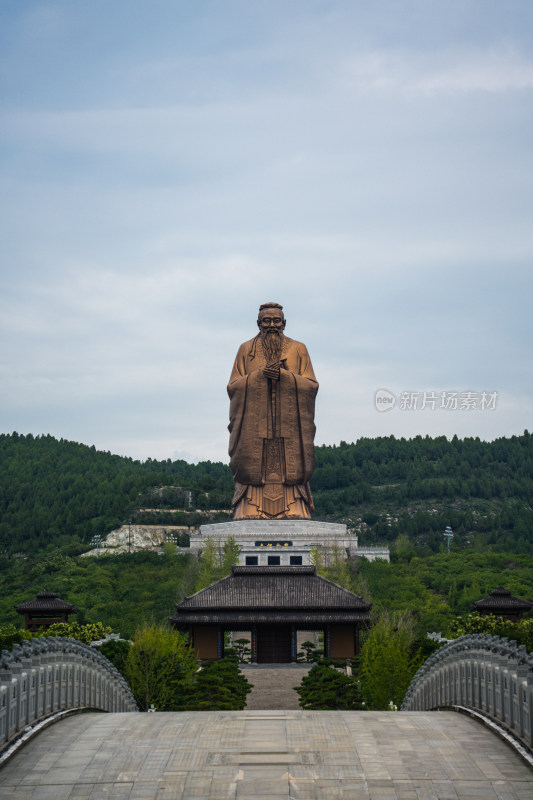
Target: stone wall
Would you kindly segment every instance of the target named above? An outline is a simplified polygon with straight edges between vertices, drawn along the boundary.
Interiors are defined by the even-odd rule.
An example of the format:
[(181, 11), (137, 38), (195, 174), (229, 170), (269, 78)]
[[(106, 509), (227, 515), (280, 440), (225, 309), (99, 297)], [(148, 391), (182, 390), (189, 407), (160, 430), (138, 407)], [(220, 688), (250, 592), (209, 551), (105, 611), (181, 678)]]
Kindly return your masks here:
[(39, 720), (66, 709), (95, 709), (112, 712), (139, 711), (127, 682), (106, 657), (89, 646), (71, 639), (57, 637), (33, 639), (14, 646), (12, 651), (3, 651), (0, 660), (0, 747), (11, 740), (27, 727)]

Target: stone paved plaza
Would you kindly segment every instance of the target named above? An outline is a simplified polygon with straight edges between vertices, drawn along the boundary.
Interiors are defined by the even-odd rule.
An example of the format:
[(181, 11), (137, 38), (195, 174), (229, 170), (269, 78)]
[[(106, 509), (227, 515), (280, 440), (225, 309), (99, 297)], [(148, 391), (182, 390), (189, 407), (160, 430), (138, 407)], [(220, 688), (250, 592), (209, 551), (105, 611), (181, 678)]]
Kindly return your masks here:
[(506, 744), (476, 721), (452, 712), (407, 712), (251, 711), (235, 712), (84, 714), (65, 719), (31, 740), (0, 772), (0, 800), (147, 800), (289, 798), (347, 798), (353, 800), (527, 800), (533, 798), (533, 773)]

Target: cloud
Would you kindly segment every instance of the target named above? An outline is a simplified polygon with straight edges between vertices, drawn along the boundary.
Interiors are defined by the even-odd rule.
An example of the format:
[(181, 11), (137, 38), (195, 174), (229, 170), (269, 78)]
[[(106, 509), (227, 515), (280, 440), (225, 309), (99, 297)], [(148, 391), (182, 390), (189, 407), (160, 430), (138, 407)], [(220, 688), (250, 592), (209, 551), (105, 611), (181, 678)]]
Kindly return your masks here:
[[(524, 94), (533, 86), (532, 51), (521, 26), (503, 7), (481, 15), (483, 6), (413, 3), (401, 14), (393, 3), (226, 4), (198, 7), (165, 2), (159, 16), (135, 0), (106, 10), (106, 26), (97, 7), (56, 1), (39, 37), (39, 17), (11, 12), (6, 52), (7, 98), (1, 118), (3, 287), (0, 412), (4, 429), (52, 433), (141, 457), (226, 458), (227, 379), (237, 345), (254, 334), (258, 304), (271, 298), (285, 304), (289, 335), (307, 343), (320, 381), (318, 441), (330, 442), (381, 433), (463, 432), (521, 430), (530, 411), (531, 380), (525, 366), (531, 334), (531, 110)], [(511, 400), (495, 416), (379, 415), (372, 406), (374, 390), (453, 388), (481, 390), (491, 385)]]
[(346, 76), (352, 88), (364, 93), (382, 93), (401, 92), (407, 95), (465, 94), (476, 92), (501, 93), (533, 89), (533, 59), (510, 46), (493, 46), (481, 49), (449, 49), (429, 52), (412, 48), (408, 50), (402, 49), (374, 50), (361, 53), (344, 59), (341, 70)]

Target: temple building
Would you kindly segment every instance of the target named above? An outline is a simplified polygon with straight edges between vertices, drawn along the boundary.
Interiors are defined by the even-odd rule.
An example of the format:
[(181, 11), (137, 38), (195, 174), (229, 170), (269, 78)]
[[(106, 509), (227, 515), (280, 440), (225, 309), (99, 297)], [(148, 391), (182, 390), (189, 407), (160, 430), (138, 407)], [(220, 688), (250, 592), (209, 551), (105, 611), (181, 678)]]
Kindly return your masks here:
[(49, 590), (43, 590), (32, 600), (27, 601), (14, 607), (19, 614), (24, 615), (24, 628), (34, 633), (40, 629), (46, 630), (53, 624), (63, 622), (68, 622), (69, 615), (78, 613), (78, 609), (73, 605), (62, 600), (53, 592)]
[(175, 628), (188, 634), (199, 659), (218, 659), (224, 656), (224, 632), (244, 631), (250, 633), (252, 663), (288, 663), (297, 661), (297, 631), (324, 631), (324, 656), (342, 659), (352, 658), (359, 653), (359, 630), (369, 626), (371, 604), (351, 592), (316, 574), (316, 566), (272, 566), (233, 566), (231, 575), (192, 595), (176, 605), (176, 613), (169, 619)]

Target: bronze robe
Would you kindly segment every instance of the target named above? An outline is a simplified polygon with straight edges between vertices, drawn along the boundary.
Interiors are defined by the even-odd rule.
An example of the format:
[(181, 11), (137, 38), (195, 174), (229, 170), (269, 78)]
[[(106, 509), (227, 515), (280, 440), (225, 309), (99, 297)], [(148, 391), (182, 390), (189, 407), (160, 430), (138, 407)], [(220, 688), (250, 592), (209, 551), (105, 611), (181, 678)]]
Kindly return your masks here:
[[(236, 509), (235, 518), (250, 517), (309, 517), (312, 500), (308, 483), (314, 468), (314, 406), (318, 385), (305, 344), (284, 337), (281, 359), (280, 381), (268, 380), (261, 371), (267, 365), (259, 336), (241, 345), (237, 354), (228, 386), (230, 401), (230, 442), (229, 447), (230, 463), (236, 484), (233, 502)], [(247, 511), (239, 514), (237, 507), (250, 487), (264, 487), (248, 493)], [(280, 486), (285, 489), (284, 498), (280, 497)], [(274, 467), (277, 458), (280, 468)]]

